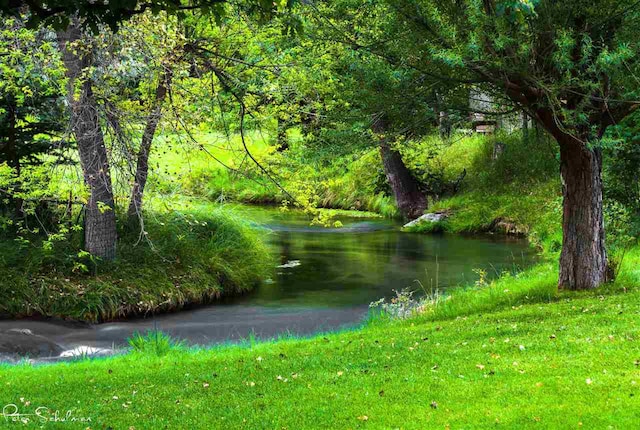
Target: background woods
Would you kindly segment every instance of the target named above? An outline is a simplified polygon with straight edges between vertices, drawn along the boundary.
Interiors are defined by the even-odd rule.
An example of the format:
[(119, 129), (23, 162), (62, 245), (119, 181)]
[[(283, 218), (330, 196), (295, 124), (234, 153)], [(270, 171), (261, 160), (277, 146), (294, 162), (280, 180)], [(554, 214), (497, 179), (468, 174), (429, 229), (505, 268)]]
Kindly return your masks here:
[[(635, 9), (611, 0), (606, 8), (577, 0), (560, 5), (550, 2), (385, 2), (365, 7), (345, 0), (326, 3), (281, 4), (204, 2), (189, 4), (160, 2), (87, 9), (70, 1), (54, 8), (10, 2), (4, 7), (2, 110), (4, 130), (2, 148), (5, 239), (18, 239), (43, 251), (42, 271), (50, 258), (66, 260), (64, 271), (108, 273), (121, 262), (119, 247), (156, 247), (147, 229), (168, 202), (187, 198), (276, 204), (303, 209), (316, 224), (341, 225), (325, 208), (365, 210), (412, 220), (429, 211), (455, 215), (448, 223), (427, 228), (448, 229), (464, 216), (454, 210), (456, 199), (492, 191), (484, 186), (492, 175), (506, 189), (519, 183), (545, 183), (562, 233), (559, 247), (545, 247), (560, 260), (558, 286), (570, 289), (592, 289), (612, 279), (621, 256), (634, 238), (634, 227), (619, 227), (637, 211), (636, 160), (632, 148), (637, 102), (635, 32), (639, 20)], [(507, 213), (468, 228), (476, 232), (502, 226), (508, 231), (535, 233), (530, 221), (520, 222)], [(558, 237), (548, 225), (541, 237)], [(559, 215), (555, 205), (561, 192), (563, 205)], [(549, 180), (558, 168), (561, 182)]]

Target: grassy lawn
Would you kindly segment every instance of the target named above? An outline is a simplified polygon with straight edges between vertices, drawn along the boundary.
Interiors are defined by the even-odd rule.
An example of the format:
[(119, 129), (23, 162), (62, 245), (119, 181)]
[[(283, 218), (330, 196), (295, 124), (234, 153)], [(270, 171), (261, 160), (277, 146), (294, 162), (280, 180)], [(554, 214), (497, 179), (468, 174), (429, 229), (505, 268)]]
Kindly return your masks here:
[[(0, 406), (11, 405), (4, 413), (36, 414), (37, 407), (48, 418), (54, 410), (67, 421), (45, 423), (45, 428), (139, 429), (208, 428), (400, 428), (404, 429), (443, 428), (636, 428), (640, 422), (640, 248), (628, 252), (616, 282), (593, 292), (557, 292), (556, 263), (544, 263), (517, 275), (506, 275), (488, 285), (474, 285), (434, 299), (419, 316), (400, 321), (376, 316), (359, 328), (301, 339), (295, 337), (199, 349), (167, 344), (165, 339), (137, 339), (138, 350), (119, 357), (34, 366), (27, 364), (0, 367)], [(127, 303), (144, 308), (164, 303), (175, 309), (187, 302), (244, 290), (263, 277), (268, 254), (253, 232), (224, 214), (210, 213), (207, 205), (174, 198), (170, 209), (166, 199), (184, 194), (216, 200), (221, 193), (241, 201), (261, 201), (263, 195), (278, 202), (277, 193), (250, 180), (238, 182), (201, 154), (186, 168), (182, 159), (167, 156), (160, 161), (168, 170), (184, 171), (185, 179), (175, 186), (157, 174), (150, 190), (157, 194), (150, 201), (149, 234), (156, 248), (149, 251), (123, 246), (117, 265), (95, 277), (70, 273), (77, 259), (59, 260), (64, 253), (31, 257), (32, 267), (64, 267), (67, 272), (47, 279), (47, 288), (37, 287), (38, 272), (25, 278), (10, 260), (2, 262), (6, 274), (0, 282), (0, 293), (13, 299), (0, 304), (0, 312), (23, 315), (29, 312), (72, 316), (83, 319), (107, 319)], [(442, 160), (460, 160), (446, 175), (452, 179), (468, 166), (469, 182), (460, 194), (437, 203), (432, 210), (449, 209), (454, 214), (442, 228), (454, 232), (476, 232), (499, 217), (529, 227), (528, 235), (557, 261), (558, 223), (557, 178), (529, 185), (526, 196), (518, 189), (532, 174), (508, 169), (520, 152), (506, 152), (503, 159), (487, 163), (488, 145), (475, 138), (453, 144)], [(371, 185), (376, 172), (364, 176), (356, 160), (345, 175), (327, 183), (318, 176), (324, 206), (368, 208), (384, 215), (385, 200), (361, 202), (361, 186), (356, 177)], [(0, 427), (17, 428), (25, 424), (0, 416)], [(218, 148), (217, 155), (234, 164), (234, 153)], [(553, 159), (531, 169), (537, 171), (555, 170)], [(27, 427), (44, 425), (36, 415), (28, 415)], [(283, 180), (294, 189), (298, 178), (283, 174)], [(494, 190), (495, 177), (508, 184)], [(326, 213), (346, 217), (344, 211)], [(268, 157), (256, 147), (258, 157)], [(70, 421), (90, 417), (90, 422)], [(497, 191), (491, 199), (487, 190)]]
[[(640, 292), (639, 251), (630, 254), (616, 283), (593, 293), (555, 292), (554, 266), (541, 266), (520, 276), (503, 278), (488, 286), (470, 288), (438, 302), (429, 312), (407, 321), (391, 321), (378, 317), (359, 329), (305, 339), (290, 339), (198, 350), (175, 347), (163, 355), (148, 352), (132, 353), (121, 357), (35, 367), (24, 365), (0, 369), (0, 404), (16, 404), (22, 413), (32, 413), (39, 405), (65, 413), (70, 409), (74, 417), (91, 417), (92, 423), (49, 423), (46, 428), (290, 428), (621, 428), (636, 428), (640, 419)], [(1, 423), (9, 427), (21, 424)]]

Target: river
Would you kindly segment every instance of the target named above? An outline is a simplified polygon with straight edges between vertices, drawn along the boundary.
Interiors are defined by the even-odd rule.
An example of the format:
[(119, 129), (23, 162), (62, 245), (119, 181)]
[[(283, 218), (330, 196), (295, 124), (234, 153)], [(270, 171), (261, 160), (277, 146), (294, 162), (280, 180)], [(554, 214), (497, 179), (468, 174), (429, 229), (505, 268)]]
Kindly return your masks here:
[(192, 345), (205, 345), (254, 337), (264, 339), (287, 335), (306, 335), (356, 325), (367, 315), (369, 303), (383, 297), (391, 297), (397, 289), (410, 288), (417, 291), (445, 290), (476, 282), (479, 268), (491, 279), (503, 271), (520, 270), (535, 261), (535, 252), (524, 239), (494, 235), (466, 236), (442, 234), (429, 235), (400, 232), (400, 222), (378, 218), (339, 218), (343, 225), (339, 228), (311, 226), (308, 217), (298, 212), (282, 212), (275, 208), (236, 206), (230, 208), (263, 232), (276, 260), (273, 276), (252, 292), (239, 297), (229, 298), (217, 304), (147, 318), (93, 325), (46, 320), (0, 320), (0, 332), (11, 330), (16, 339), (31, 338), (30, 355), (67, 355), (108, 352), (123, 346), (133, 333), (154, 329), (161, 330)]

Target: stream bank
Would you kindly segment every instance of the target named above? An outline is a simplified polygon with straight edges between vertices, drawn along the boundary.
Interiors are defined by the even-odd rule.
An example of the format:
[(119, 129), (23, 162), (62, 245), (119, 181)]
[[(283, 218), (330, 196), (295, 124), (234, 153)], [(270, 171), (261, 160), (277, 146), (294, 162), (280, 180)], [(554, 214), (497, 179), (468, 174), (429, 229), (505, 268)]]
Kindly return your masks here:
[[(272, 261), (272, 270), (255, 289), (245, 294), (226, 297), (212, 305), (195, 307), (175, 313), (150, 314), (146, 317), (99, 324), (79, 324), (57, 321), (16, 319), (0, 321), (0, 332), (28, 330), (31, 335), (21, 334), (23, 341), (31, 344), (38, 339), (43, 344), (32, 346), (32, 354), (51, 342), (64, 352), (116, 350), (124, 346), (133, 333), (159, 329), (191, 345), (209, 345), (222, 342), (234, 342), (251, 337), (265, 339), (289, 335), (304, 335), (356, 326), (366, 317), (370, 303), (405, 288), (411, 288), (418, 291), (445, 290), (472, 283), (477, 279), (479, 269), (489, 280), (505, 272), (514, 273), (522, 270), (537, 261), (535, 252), (524, 239), (498, 236), (425, 235), (401, 232), (402, 223), (380, 218), (341, 218), (342, 228), (328, 228), (309, 225), (309, 220), (304, 214), (293, 211), (282, 212), (274, 208), (238, 205), (225, 208), (231, 217), (242, 216), (263, 237)], [(16, 343), (14, 352), (23, 347)]]

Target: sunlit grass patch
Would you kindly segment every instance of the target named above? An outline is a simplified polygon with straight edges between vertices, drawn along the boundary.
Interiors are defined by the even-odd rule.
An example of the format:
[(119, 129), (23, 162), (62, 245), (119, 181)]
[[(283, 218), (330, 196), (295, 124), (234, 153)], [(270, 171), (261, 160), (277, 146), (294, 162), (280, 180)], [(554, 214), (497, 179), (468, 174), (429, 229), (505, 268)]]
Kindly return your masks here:
[(262, 167), (257, 166), (247, 153), (238, 133), (227, 137), (219, 133), (198, 133), (194, 135), (197, 144), (184, 136), (166, 135), (159, 138), (152, 157), (155, 161), (151, 170), (149, 188), (153, 194), (164, 196), (186, 195), (206, 198), (212, 201), (263, 204), (296, 204), (292, 199), (300, 202), (311, 199), (316, 207), (347, 210), (368, 211), (390, 217), (398, 216), (393, 198), (379, 189), (384, 176), (377, 149), (364, 150), (355, 155), (332, 158), (309, 159), (309, 155), (302, 147), (302, 138), (293, 129), (291, 135), (291, 148), (282, 153), (276, 151), (269, 134), (254, 130), (246, 133), (247, 148)]
[[(189, 305), (210, 303), (221, 297), (249, 291), (268, 276), (272, 266), (270, 254), (255, 230), (225, 212), (210, 208), (208, 212), (175, 211), (147, 212), (143, 231), (138, 228), (123, 228), (119, 235), (117, 260), (113, 262), (98, 262), (84, 257), (80, 259), (73, 242), (63, 242), (50, 252), (31, 246), (25, 249), (13, 246), (13, 251), (4, 253), (3, 270), (4, 275), (0, 281), (0, 294), (7, 298), (0, 305), (0, 314), (7, 316), (25, 316), (38, 315), (90, 321), (104, 321), (136, 315), (144, 316), (160, 312), (175, 311)], [(2, 243), (3, 248), (11, 249), (11, 243)]]

